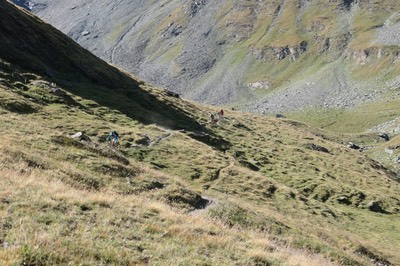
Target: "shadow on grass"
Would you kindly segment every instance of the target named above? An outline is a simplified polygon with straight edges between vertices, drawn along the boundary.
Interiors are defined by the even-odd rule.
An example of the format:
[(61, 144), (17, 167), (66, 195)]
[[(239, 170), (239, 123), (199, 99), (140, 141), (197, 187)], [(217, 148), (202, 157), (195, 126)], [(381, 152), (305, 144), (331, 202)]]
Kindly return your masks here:
[(212, 136), (216, 141), (212, 142), (202, 141), (205, 143), (218, 149), (221, 148), (219, 142), (226, 142), (221, 137), (217, 136), (199, 123), (180, 108), (167, 101), (161, 101), (155, 96), (141, 89), (138, 82), (109, 64), (98, 58), (77, 44), (65, 35), (50, 25), (45, 23), (29, 13), (19, 10), (6, 1), (0, 1), (0, 58), (48, 79), (52, 82), (55, 82), (64, 89), (83, 98), (92, 100), (103, 106), (117, 110), (131, 118), (145, 124), (156, 124), (163, 127), (176, 130), (183, 129), (190, 132), (203, 132)]

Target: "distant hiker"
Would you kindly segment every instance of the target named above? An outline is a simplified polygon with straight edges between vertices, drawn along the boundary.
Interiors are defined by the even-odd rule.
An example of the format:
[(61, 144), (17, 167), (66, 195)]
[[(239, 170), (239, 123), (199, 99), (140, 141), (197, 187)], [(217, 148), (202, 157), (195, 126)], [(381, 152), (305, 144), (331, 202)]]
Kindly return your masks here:
[(217, 121), (215, 118), (214, 114), (211, 113), (210, 115), (210, 119), (211, 125), (215, 125)]
[(222, 108), (218, 113), (219, 120), (223, 120), (222, 119), (224, 115), (224, 112)]
[(115, 131), (111, 131), (108, 137), (107, 136), (107, 141), (111, 141), (112, 146), (115, 146), (119, 144), (119, 136), (117, 132)]

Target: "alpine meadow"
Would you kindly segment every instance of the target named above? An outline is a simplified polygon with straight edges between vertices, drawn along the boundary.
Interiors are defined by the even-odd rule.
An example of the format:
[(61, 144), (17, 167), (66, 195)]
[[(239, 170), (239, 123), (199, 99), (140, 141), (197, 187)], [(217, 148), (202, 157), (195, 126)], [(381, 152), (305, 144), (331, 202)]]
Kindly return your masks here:
[(173, 1), (46, 1), (0, 1), (0, 265), (340, 265), (400, 265), (400, 137), (399, 133), (400, 101), (399, 60), (400, 2), (392, 0), (369, 0), (347, 1), (327, 0)]

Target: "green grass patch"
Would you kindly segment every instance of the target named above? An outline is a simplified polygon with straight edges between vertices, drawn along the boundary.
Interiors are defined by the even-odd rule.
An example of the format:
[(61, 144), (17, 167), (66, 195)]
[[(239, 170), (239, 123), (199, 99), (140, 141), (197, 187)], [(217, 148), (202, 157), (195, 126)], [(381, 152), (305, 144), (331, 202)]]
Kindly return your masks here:
[(384, 123), (400, 116), (400, 111), (397, 109), (400, 103), (400, 99), (396, 98), (386, 98), (371, 103), (367, 103), (352, 109), (328, 109), (316, 108), (310, 109), (300, 112), (290, 114), (288, 117), (301, 121), (303, 121), (308, 124), (323, 129), (343, 133), (362, 133), (376, 125)]

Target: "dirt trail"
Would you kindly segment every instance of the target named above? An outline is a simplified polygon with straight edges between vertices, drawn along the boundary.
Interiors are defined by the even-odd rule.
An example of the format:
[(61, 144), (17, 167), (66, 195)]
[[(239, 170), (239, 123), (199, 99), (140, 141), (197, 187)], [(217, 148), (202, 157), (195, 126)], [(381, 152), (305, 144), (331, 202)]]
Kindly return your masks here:
[(169, 138), (175, 134), (172, 130), (165, 130), (165, 131), (167, 134), (160, 137), (159, 137), (153, 141), (150, 142), (149, 147), (151, 147), (155, 145), (160, 143), (160, 142), (164, 141)]

